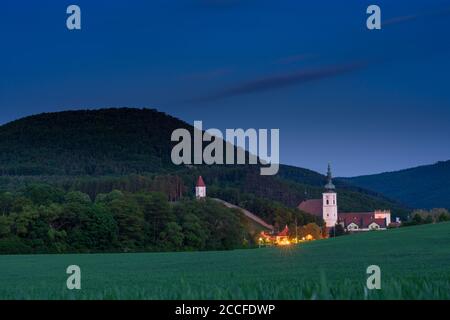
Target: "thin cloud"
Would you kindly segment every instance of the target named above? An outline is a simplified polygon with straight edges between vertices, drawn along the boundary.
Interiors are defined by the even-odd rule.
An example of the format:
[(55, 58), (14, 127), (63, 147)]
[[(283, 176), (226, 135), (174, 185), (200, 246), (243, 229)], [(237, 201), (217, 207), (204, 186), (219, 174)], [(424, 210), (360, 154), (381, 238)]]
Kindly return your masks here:
[(382, 26), (386, 26), (398, 24), (407, 22), (412, 21), (423, 18), (444, 17), (450, 15), (450, 7), (440, 9), (431, 11), (427, 11), (422, 13), (407, 15), (395, 17), (382, 21)]
[(218, 68), (220, 69), (215, 69), (207, 71), (201, 72), (196, 72), (188, 74), (182, 75), (180, 77), (181, 79), (191, 81), (203, 81), (212, 80), (226, 76), (233, 72), (233, 70), (228, 68)]
[(356, 63), (338, 65), (329, 67), (304, 71), (305, 70), (278, 75), (274, 75), (246, 82), (217, 92), (213, 94), (192, 99), (190, 102), (204, 102), (218, 100), (229, 97), (255, 93), (264, 92), (291, 86), (298, 85), (314, 81), (317, 81), (353, 72), (368, 66), (368, 62), (354, 62)]
[(299, 55), (294, 55), (281, 58), (274, 62), (277, 64), (285, 65), (286, 64), (291, 64), (309, 59), (314, 56), (311, 54), (297, 54)]
[[(321, 80), (353, 72), (368, 66), (369, 62), (359, 62), (328, 67), (306, 71), (300, 71), (278, 75), (274, 75), (261, 78), (242, 83), (216, 92), (212, 94), (198, 97), (184, 102), (205, 102), (219, 100), (229, 97), (238, 96), (242, 95), (269, 91), (295, 85), (300, 85), (304, 83)], [(413, 21), (419, 19), (438, 17), (446, 17), (450, 15), (450, 7), (435, 10), (431, 10), (418, 14), (414, 14), (394, 17), (383, 21), (381, 25), (388, 26)], [(282, 58), (274, 63), (289, 64), (307, 58), (309, 55), (298, 55)], [(388, 59), (385, 57), (377, 62), (392, 60), (393, 58)]]
[(416, 19), (420, 17), (419, 15), (407, 15), (405, 16), (401, 16), (388, 19), (382, 22), (382, 26), (394, 25), (395, 24), (411, 21)]

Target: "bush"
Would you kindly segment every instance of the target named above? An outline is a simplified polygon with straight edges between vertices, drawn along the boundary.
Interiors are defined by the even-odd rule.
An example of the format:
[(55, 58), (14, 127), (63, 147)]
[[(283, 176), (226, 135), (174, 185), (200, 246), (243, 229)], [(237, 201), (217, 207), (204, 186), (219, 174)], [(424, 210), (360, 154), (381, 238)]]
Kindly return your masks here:
[(0, 254), (25, 254), (32, 253), (33, 249), (29, 246), (26, 245), (20, 238), (14, 237), (15, 238), (10, 238), (0, 239)]

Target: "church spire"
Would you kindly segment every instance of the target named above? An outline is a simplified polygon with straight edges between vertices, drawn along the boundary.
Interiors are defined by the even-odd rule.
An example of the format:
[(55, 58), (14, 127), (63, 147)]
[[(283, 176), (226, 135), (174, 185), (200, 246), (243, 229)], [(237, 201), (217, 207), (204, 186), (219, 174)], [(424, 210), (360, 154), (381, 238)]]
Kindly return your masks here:
[(325, 189), (330, 190), (328, 191), (333, 191), (335, 188), (334, 184), (332, 182), (332, 176), (330, 163), (328, 163), (327, 178), (327, 184), (325, 185)]

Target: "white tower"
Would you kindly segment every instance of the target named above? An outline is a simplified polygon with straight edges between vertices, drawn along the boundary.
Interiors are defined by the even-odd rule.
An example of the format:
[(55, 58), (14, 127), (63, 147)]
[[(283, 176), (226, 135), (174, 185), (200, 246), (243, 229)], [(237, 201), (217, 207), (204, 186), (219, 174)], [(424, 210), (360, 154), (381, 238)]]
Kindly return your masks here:
[(326, 223), (326, 227), (333, 227), (336, 225), (338, 217), (337, 202), (337, 195), (335, 191), (335, 187), (332, 182), (332, 178), (330, 164), (328, 164), (328, 173), (327, 171), (328, 182), (325, 186), (326, 191), (323, 194), (323, 219)]
[(205, 198), (206, 196), (206, 186), (202, 178), (202, 176), (199, 176), (198, 179), (195, 189), (196, 198), (199, 199)]

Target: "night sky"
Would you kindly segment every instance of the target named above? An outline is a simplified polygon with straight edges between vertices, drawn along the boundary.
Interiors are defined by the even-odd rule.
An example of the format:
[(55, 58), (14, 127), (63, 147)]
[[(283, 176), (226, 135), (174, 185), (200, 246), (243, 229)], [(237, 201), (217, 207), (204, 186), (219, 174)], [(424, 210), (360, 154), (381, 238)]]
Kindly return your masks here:
[[(330, 160), (337, 176), (350, 176), (394, 170), (450, 159), (450, 1), (435, 0), (381, 1), (220, 0), (84, 1), (20, 1), (3, 0), (0, 5), (0, 124), (31, 114), (72, 109), (128, 106), (156, 108), (187, 121), (202, 120), (204, 128), (280, 128), (281, 162), (324, 172)], [(368, 31), (366, 27), (366, 9), (371, 3), (381, 6), (383, 30)], [(80, 5), (82, 13), (82, 31), (69, 31), (66, 27), (66, 7), (71, 4)]]

